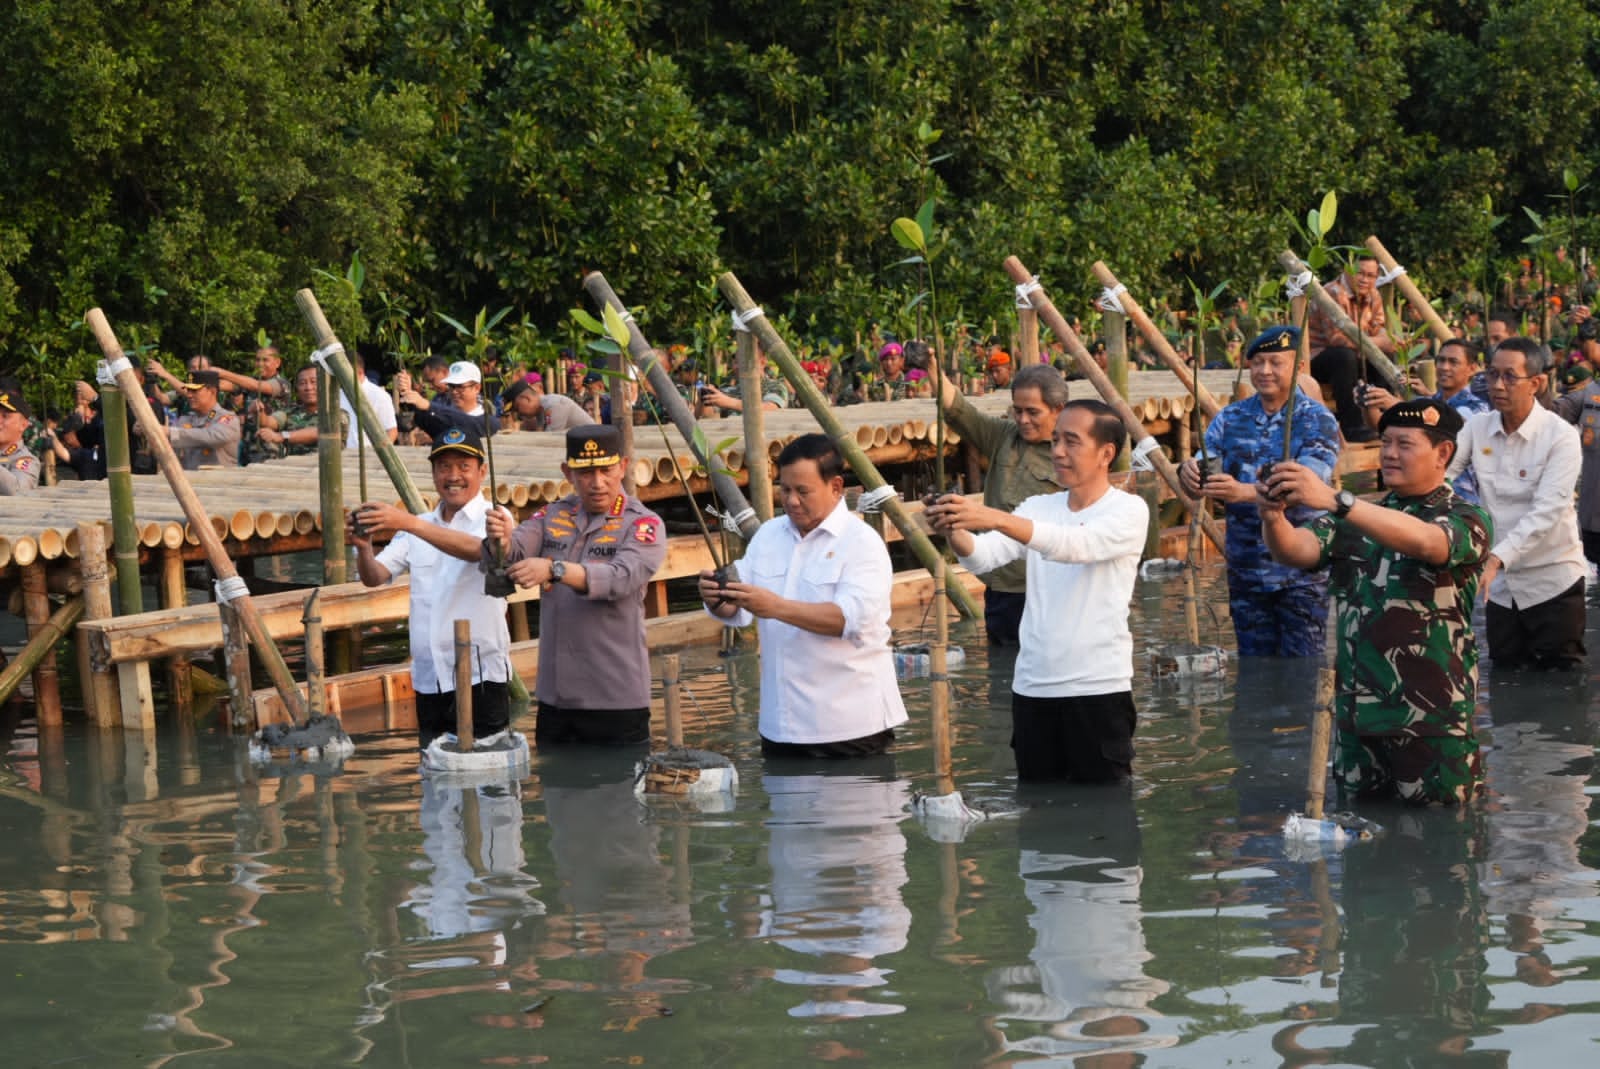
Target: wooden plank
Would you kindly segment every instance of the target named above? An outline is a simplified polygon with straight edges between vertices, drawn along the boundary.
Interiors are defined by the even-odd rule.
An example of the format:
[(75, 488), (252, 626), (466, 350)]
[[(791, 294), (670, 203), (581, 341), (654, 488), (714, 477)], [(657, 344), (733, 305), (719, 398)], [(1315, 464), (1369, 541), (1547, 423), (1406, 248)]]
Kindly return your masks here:
[(120, 703), (122, 712), (122, 726), (126, 732), (153, 732), (155, 727), (153, 695), (148, 661), (120, 663), (117, 668)]

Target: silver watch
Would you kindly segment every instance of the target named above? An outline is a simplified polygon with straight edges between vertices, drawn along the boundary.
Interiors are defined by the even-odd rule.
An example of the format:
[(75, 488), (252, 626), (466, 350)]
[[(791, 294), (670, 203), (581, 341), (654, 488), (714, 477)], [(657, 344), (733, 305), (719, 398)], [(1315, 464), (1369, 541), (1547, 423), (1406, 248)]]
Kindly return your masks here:
[(1335, 496), (1336, 504), (1332, 514), (1337, 518), (1345, 518), (1353, 507), (1357, 500), (1356, 496), (1349, 490), (1340, 490)]
[(566, 563), (564, 560), (552, 559), (550, 567), (550, 573), (552, 581), (558, 583), (562, 582), (566, 573)]

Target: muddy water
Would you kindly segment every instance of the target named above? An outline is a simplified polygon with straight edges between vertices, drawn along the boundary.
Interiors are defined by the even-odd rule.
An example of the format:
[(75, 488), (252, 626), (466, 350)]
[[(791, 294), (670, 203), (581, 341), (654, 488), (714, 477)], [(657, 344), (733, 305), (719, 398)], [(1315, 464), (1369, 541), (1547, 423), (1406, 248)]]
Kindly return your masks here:
[[(1161, 689), (1141, 676), (1138, 780), (1132, 789), (1017, 792), (1007, 744), (1007, 664), (958, 631), (970, 657), (955, 675), (958, 779), (969, 800), (1026, 807), (1018, 816), (977, 824), (960, 843), (936, 842), (905, 810), (915, 791), (931, 787), (924, 683), (903, 684), (917, 721), (891, 760), (838, 767), (764, 763), (753, 745), (757, 668), (753, 657), (686, 656), (690, 739), (731, 756), (744, 781), (736, 806), (724, 814), (637, 804), (631, 794), (631, 757), (614, 754), (541, 754), (521, 789), (468, 789), (418, 781), (404, 724), (366, 733), (344, 776), (261, 777), (241, 763), (231, 740), (208, 729), (167, 728), (152, 749), (12, 725), (0, 782), (0, 1003), (7, 1007), (5, 1065), (323, 1066), (646, 1065), (1115, 1065), (1592, 1065), (1600, 1027), (1600, 836), (1591, 817), (1597, 716), (1590, 679), (1487, 678), (1480, 714), (1489, 744), (1490, 796), (1465, 813), (1370, 810), (1388, 834), (1321, 861), (1287, 857), (1278, 827), (1302, 797), (1313, 664), (1253, 664), (1197, 686)], [(1184, 638), (1182, 584), (1141, 583), (1135, 617), (1140, 650)], [(1202, 629), (1228, 636), (1202, 609)]]

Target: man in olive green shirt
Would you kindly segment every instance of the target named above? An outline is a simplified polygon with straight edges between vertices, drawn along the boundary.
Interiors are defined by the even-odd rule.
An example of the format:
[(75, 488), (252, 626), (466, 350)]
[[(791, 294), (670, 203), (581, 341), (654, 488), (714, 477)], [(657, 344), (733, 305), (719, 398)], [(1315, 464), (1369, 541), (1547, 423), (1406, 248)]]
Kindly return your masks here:
[[(987, 415), (974, 409), (947, 378), (942, 380), (942, 398), (949, 423), (985, 458), (984, 505), (1009, 512), (1029, 497), (1059, 492), (1051, 456), (1053, 430), (1057, 417), (1069, 399), (1068, 388), (1061, 374), (1049, 365), (1032, 365), (1019, 369), (1011, 380), (1012, 403), (1010, 419)], [(981, 576), (985, 586), (985, 623), (990, 645), (1016, 645), (1025, 598), (1026, 560), (1020, 559)]]

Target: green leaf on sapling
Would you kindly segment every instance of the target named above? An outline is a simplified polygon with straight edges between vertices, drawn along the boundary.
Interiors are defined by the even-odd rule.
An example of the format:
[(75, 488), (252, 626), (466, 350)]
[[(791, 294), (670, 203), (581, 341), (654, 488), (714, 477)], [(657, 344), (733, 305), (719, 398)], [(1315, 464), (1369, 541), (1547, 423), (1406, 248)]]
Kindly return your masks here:
[(606, 304), (603, 309), (603, 318), (606, 332), (613, 341), (620, 347), (626, 347), (630, 340), (630, 331), (627, 323), (612, 305)]
[(569, 313), (571, 317), (580, 327), (594, 334), (603, 335), (607, 332), (603, 324), (582, 308), (572, 308)]
[(904, 248), (926, 253), (925, 237), (922, 229), (917, 222), (910, 218), (903, 217), (895, 219), (891, 225), (891, 233), (895, 240)]
[(1316, 232), (1319, 240), (1332, 230), (1335, 221), (1337, 210), (1337, 196), (1335, 191), (1331, 189), (1324, 195), (1319, 214), (1320, 229)]

